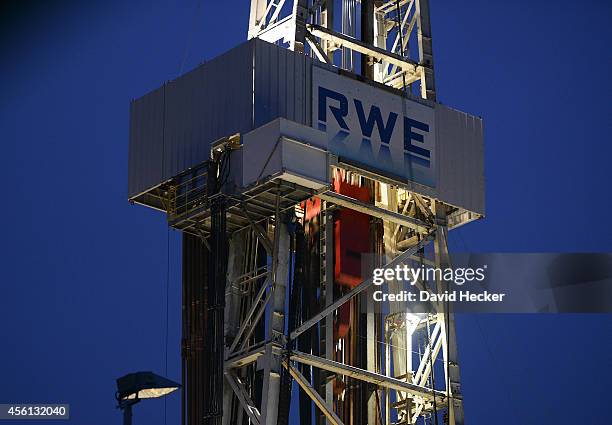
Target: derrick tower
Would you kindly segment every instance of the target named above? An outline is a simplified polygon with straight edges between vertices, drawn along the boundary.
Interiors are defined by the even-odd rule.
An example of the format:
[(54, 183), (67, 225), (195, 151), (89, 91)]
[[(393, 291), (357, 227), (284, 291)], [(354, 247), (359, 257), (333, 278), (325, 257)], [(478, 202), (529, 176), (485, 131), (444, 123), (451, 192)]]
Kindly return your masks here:
[[(454, 316), (448, 303), (430, 302), (425, 310), (412, 310), (404, 301), (373, 302), (373, 269), (400, 266), (450, 268), (447, 241), (449, 231), (484, 215), (483, 139), (481, 119), (437, 103), (428, 0), (361, 1), (353, 0), (251, 0), (248, 41), (131, 103), (129, 179), (129, 201), (165, 212), (169, 226), (183, 232), (183, 423), (194, 424), (372, 424), (464, 424)], [(416, 281), (417, 288), (437, 294), (448, 290), (446, 281)], [(387, 292), (400, 292), (406, 283), (390, 279)], [(290, 405), (300, 413), (290, 418)]]

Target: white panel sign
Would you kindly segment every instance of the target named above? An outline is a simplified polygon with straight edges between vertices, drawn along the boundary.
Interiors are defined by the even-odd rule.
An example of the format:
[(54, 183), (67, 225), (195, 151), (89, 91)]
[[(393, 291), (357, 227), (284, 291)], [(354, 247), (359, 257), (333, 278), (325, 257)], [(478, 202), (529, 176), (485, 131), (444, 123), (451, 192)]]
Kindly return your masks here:
[(329, 150), (340, 157), (366, 166), (371, 170), (390, 177), (399, 177), (432, 187), (436, 186), (435, 161), (435, 128), (433, 108), (404, 98), (382, 89), (337, 74), (331, 71), (313, 66), (313, 118), (313, 126), (327, 134)]

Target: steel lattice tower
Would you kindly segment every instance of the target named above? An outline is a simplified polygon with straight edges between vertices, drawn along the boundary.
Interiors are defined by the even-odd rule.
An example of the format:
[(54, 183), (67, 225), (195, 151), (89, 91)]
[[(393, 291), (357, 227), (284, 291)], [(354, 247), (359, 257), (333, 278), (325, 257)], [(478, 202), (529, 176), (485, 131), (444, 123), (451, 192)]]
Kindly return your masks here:
[[(432, 421), (433, 410), (444, 410), (449, 424), (464, 424), (453, 316), (444, 305), (434, 314), (416, 319), (391, 305), (392, 312), (383, 318), (380, 314), (365, 314), (366, 356), (359, 366), (334, 362), (337, 357), (337, 349), (328, 331), (333, 325), (333, 311), (366, 288), (367, 282), (358, 286), (338, 300), (334, 297), (331, 267), (322, 272), (326, 307), (312, 319), (293, 331), (290, 336), (294, 340), (309, 327), (320, 321), (322, 341), (326, 349), (318, 356), (295, 352), (293, 360), (328, 372), (314, 375), (309, 381), (289, 362), (284, 364), (301, 388), (324, 414), (328, 423), (376, 423), (392, 424), (392, 410), (396, 409), (402, 423), (411, 424), (424, 417)], [(363, 77), (418, 95), (424, 99), (436, 101), (434, 66), (428, 0), (367, 1), (345, 0), (338, 2), (326, 0), (293, 0), (252, 0), (248, 36), (286, 45), (288, 49), (308, 55), (326, 63), (354, 72), (358, 69)], [(448, 228), (447, 205), (383, 183), (378, 190), (386, 192), (378, 207), (391, 213), (423, 218), (427, 227), (416, 232), (379, 212), (364, 211), (381, 220), (384, 228), (378, 236), (383, 241), (382, 256), (394, 264), (413, 258), (431, 239), (434, 247), (432, 263), (441, 268), (448, 264), (447, 239)], [(276, 413), (282, 363), (281, 349), (276, 355), (271, 345), (265, 351), (267, 367), (265, 371), (262, 410), (258, 419), (261, 423), (277, 423)], [(345, 375), (374, 385), (365, 398), (366, 404), (352, 406), (344, 412), (344, 422), (336, 410), (338, 398), (328, 377), (332, 374)], [(433, 363), (440, 355), (444, 365), (444, 375), (433, 392)], [(275, 230), (275, 259), (283, 264), (282, 277), (286, 274), (287, 253), (278, 251), (281, 236)], [(324, 211), (334, 205), (343, 205), (336, 198), (321, 196), (324, 202), (322, 222), (333, 220), (333, 215)], [(402, 350), (411, 352), (419, 333), (425, 336), (417, 363)], [(383, 337), (385, 341), (385, 353), (378, 353), (374, 339)], [(325, 262), (325, 248), (328, 259), (332, 257), (331, 248), (323, 242), (321, 263)], [(376, 392), (383, 388), (385, 407), (376, 402)], [(327, 224), (323, 241), (332, 239), (331, 225)], [(438, 281), (435, 290), (444, 291), (443, 283)], [(253, 411), (253, 406), (246, 401), (245, 412)], [(377, 332), (381, 319), (384, 335)], [(235, 388), (241, 391), (240, 382), (234, 381)], [(395, 403), (391, 402), (391, 391), (395, 391)], [(436, 407), (433, 394), (440, 397)], [(342, 19), (334, 19), (338, 11)]]
[[(355, 0), (251, 0), (248, 41), (131, 103), (128, 200), (166, 213), (169, 226), (183, 232), (182, 401), (183, 423), (190, 425), (272, 425), (288, 423), (290, 407), (299, 408), (299, 424), (391, 425), (396, 424), (464, 424), (454, 316), (449, 302), (431, 302), (425, 311), (410, 311), (404, 302), (372, 303), (374, 268), (405, 266), (444, 269), (452, 267), (448, 251), (448, 231), (484, 216), (483, 120), (437, 103), (428, 0), (361, 1)], [(436, 277), (414, 281), (418, 290), (440, 295), (451, 288), (448, 282)], [(388, 280), (389, 293), (402, 291), (405, 281)], [(292, 401), (292, 384), (299, 387), (299, 398)]]

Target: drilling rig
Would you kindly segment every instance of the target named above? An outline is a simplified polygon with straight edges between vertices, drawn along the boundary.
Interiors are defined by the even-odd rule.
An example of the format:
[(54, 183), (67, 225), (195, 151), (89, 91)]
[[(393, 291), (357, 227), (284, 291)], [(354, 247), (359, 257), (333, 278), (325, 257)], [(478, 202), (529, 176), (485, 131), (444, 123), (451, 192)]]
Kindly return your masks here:
[[(190, 425), (363, 424), (464, 424), (454, 315), (449, 303), (431, 302), (425, 311), (413, 311), (404, 301), (373, 302), (373, 270), (409, 264), (413, 267), (450, 267), (447, 232), (484, 216), (483, 120), (436, 102), (429, 0), (251, 0), (248, 41), (131, 102), (128, 189), (130, 202), (164, 212), (169, 226), (182, 233), (182, 423)], [(442, 279), (421, 280), (415, 285), (436, 295), (449, 289)], [(405, 282), (390, 279), (388, 292), (400, 292)]]

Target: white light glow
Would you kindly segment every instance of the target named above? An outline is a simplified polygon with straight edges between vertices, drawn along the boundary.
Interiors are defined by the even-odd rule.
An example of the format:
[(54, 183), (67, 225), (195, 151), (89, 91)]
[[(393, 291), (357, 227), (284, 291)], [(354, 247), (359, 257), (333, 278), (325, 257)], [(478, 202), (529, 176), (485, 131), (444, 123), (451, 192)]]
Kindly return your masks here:
[[(167, 388), (153, 388), (140, 390), (138, 393), (138, 399), (154, 398), (158, 398), (166, 395), (178, 389), (178, 387), (169, 387)], [(136, 399), (137, 393), (132, 393), (122, 399), (127, 400)]]

